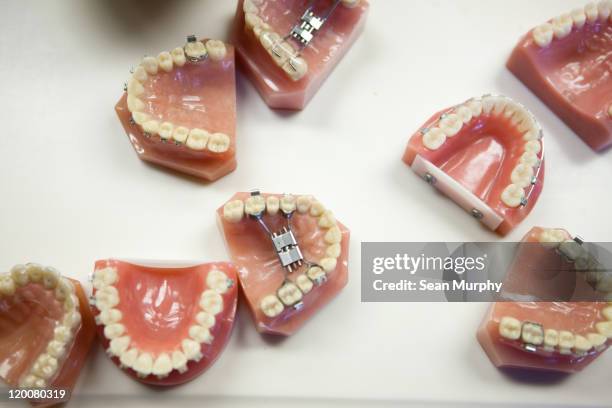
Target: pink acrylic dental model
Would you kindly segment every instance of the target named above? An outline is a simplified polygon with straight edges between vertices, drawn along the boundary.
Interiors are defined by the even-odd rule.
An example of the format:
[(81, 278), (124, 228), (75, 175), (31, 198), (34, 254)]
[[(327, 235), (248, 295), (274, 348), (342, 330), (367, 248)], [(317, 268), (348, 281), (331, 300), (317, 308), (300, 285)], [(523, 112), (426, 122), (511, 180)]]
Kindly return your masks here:
[(336, 66), (353, 45), (363, 30), (370, 4), (365, 0), (239, 0), (232, 36), (241, 66), (262, 96), (266, 103), (272, 108), (300, 110), (304, 108)]

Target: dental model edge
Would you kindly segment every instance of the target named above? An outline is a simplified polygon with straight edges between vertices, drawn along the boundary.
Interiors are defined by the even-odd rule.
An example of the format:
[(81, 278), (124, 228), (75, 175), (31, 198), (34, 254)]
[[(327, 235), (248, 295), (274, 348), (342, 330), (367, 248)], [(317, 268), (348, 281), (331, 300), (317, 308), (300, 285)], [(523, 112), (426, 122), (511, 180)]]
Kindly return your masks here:
[(138, 97), (145, 92), (143, 85), (149, 76), (157, 75), (160, 71), (171, 72), (175, 66), (181, 67), (188, 63), (199, 63), (209, 58), (215, 62), (220, 62), (225, 58), (227, 51), (225, 44), (221, 41), (215, 40), (207, 40), (206, 44), (189, 35), (185, 47), (178, 47), (169, 52), (165, 51), (160, 53), (157, 58), (146, 56), (141, 63), (134, 71), (125, 88), (127, 95), (127, 107), (132, 116), (132, 122), (138, 126), (146, 137), (158, 136), (162, 142), (173, 141), (177, 145), (186, 145), (190, 150), (201, 151), (207, 150), (212, 153), (224, 153), (229, 150), (231, 143), (231, 138), (223, 133), (216, 133), (197, 128), (190, 129), (170, 122), (152, 119), (147, 113), (143, 112), (146, 104)]
[[(237, 223), (242, 221), (245, 215), (256, 219), (264, 213), (271, 215), (283, 214), (289, 219), (294, 212), (315, 218), (319, 227), (326, 231), (324, 237), (327, 246), (325, 256), (316, 263), (306, 262), (307, 270), (296, 277), (294, 281), (286, 279), (276, 293), (265, 296), (261, 299), (259, 306), (265, 316), (272, 319), (281, 315), (286, 308), (300, 310), (303, 306), (302, 300), (315, 286), (319, 286), (325, 283), (328, 275), (336, 269), (337, 261), (341, 254), (342, 233), (332, 212), (328, 210), (311, 196), (302, 195), (297, 197), (287, 194), (281, 196), (268, 194), (265, 198), (257, 192), (244, 200), (233, 200), (225, 204), (223, 208), (223, 217), (226, 222)], [(274, 234), (278, 236), (291, 232), (290, 228), (282, 234)], [(291, 273), (293, 269), (289, 268), (287, 272)], [(297, 242), (293, 241), (298, 248)]]
[[(245, 28), (252, 32), (277, 66), (293, 81), (299, 81), (308, 73), (308, 64), (305, 59), (300, 56), (301, 52), (307, 47), (314, 37), (315, 32), (320, 29), (339, 4), (349, 8), (357, 7), (361, 0), (334, 0), (324, 17), (319, 17), (313, 14), (312, 10), (313, 2), (309, 5), (300, 20), (299, 25), (294, 26), (289, 35), (283, 37), (261, 18), (259, 14), (259, 7), (264, 0), (244, 0), (243, 7), (245, 18)], [(296, 48), (286, 40), (292, 39), (300, 43), (300, 48)]]
[(100, 312), (95, 318), (97, 325), (104, 326), (103, 333), (108, 341), (107, 355), (118, 358), (121, 369), (130, 368), (135, 372), (138, 378), (145, 378), (152, 375), (161, 380), (167, 377), (175, 370), (182, 374), (188, 371), (187, 364), (191, 361), (199, 362), (203, 358), (202, 347), (213, 344), (214, 339), (210, 331), (217, 324), (215, 316), (224, 311), (223, 296), (235, 283), (221, 270), (214, 268), (207, 273), (206, 280), (206, 289), (202, 292), (198, 306), (200, 310), (196, 315), (189, 329), (189, 336), (181, 341), (180, 349), (164, 352), (156, 356), (152, 353), (134, 348), (130, 348), (131, 340), (128, 329), (121, 323), (123, 316), (121, 311), (115, 308), (120, 302), (118, 290), (114, 285), (119, 282), (119, 274), (117, 268), (113, 266), (108, 266), (101, 268), (96, 268), (92, 277), (95, 291), (92, 302)]
[(34, 263), (14, 266), (9, 273), (0, 273), (0, 296), (13, 296), (18, 288), (31, 283), (39, 285), (46, 290), (53, 291), (55, 299), (62, 303), (64, 314), (61, 322), (57, 322), (54, 332), (53, 339), (48, 342), (43, 353), (38, 356), (29, 370), (21, 379), (18, 385), (22, 388), (45, 388), (56, 376), (62, 366), (62, 362), (69, 353), (69, 346), (81, 325), (82, 317), (80, 311), (80, 302), (73, 283), (68, 279), (63, 277), (55, 268), (42, 266)]

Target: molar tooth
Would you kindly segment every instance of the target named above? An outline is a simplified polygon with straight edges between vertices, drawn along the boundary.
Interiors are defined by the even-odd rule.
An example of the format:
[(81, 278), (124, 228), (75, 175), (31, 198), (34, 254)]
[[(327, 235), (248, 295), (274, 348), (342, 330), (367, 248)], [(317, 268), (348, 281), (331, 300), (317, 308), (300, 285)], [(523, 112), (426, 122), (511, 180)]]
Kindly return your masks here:
[(133, 365), (133, 369), (136, 371), (139, 377), (145, 377), (151, 374), (153, 366), (153, 358), (151, 354), (144, 352), (138, 356), (136, 360)]
[(155, 120), (151, 120), (146, 122), (142, 125), (142, 130), (147, 134), (150, 136), (154, 136), (158, 134), (160, 125), (159, 121)]
[(539, 242), (545, 244), (553, 244), (552, 247), (557, 247), (566, 240), (567, 236), (564, 231), (556, 229), (546, 229), (541, 233), (539, 238)]
[(582, 28), (585, 24), (586, 20), (586, 16), (584, 8), (577, 8), (573, 10), (572, 9), (571, 15), (573, 23), (576, 28)]
[(559, 336), (559, 349), (560, 353), (566, 355), (571, 354), (571, 350), (575, 345), (575, 338), (574, 334), (568, 331), (560, 331)]
[(144, 102), (136, 96), (128, 94), (127, 98), (127, 102), (128, 110), (132, 113), (136, 112), (140, 112), (144, 110), (145, 106)]
[(298, 56), (291, 56), (282, 66), (283, 71), (286, 72), (293, 81), (297, 81), (303, 78), (307, 74), (308, 70), (308, 65), (307, 61), (303, 58)]
[(596, 324), (596, 329), (598, 333), (602, 335), (607, 337), (608, 339), (612, 339), (612, 321), (609, 321), (605, 322), (600, 322)]
[(37, 264), (31, 263), (29, 263), (25, 265), (27, 273), (31, 282), (38, 283), (42, 281), (43, 272), (42, 270), (42, 266)]
[(249, 215), (255, 216), (260, 214), (264, 212), (266, 207), (265, 198), (259, 194), (254, 196), (250, 196), (245, 202), (245, 213)]
[(210, 329), (210, 328), (214, 327), (216, 320), (214, 316), (210, 313), (202, 311), (197, 314), (195, 319), (200, 326), (206, 329)]
[(520, 187), (526, 187), (530, 185), (532, 181), (534, 175), (534, 171), (532, 166), (527, 165), (523, 164), (519, 164), (519, 165), (515, 167), (511, 175), (512, 182)]
[(35, 388), (35, 384), (38, 379), (39, 381), (39, 378), (34, 375), (30, 374), (25, 377), (24, 378), (20, 383), (20, 388), (24, 388), (28, 389), (31, 388)]
[(319, 202), (317, 201), (313, 201), (310, 210), (310, 215), (314, 217), (318, 217), (322, 215), (325, 211), (325, 207)]
[(544, 344), (544, 331), (541, 325), (527, 322), (523, 324), (521, 337), (523, 342), (534, 345), (538, 346)]
[(122, 317), (122, 312), (117, 309), (106, 309), (101, 311), (99, 315), (99, 319), (100, 323), (106, 326), (116, 323), (120, 322), (123, 316)]
[(326, 233), (324, 237), (325, 242), (329, 244), (338, 244), (341, 242), (342, 238), (342, 233), (338, 227), (336, 226), (331, 227)]
[(57, 359), (43, 352), (38, 358), (33, 368), (33, 374), (43, 379), (48, 380), (57, 372), (58, 367), (58, 363)]
[(295, 282), (301, 291), (302, 293), (307, 294), (311, 291), (314, 285), (313, 284), (311, 280), (304, 274), (297, 276), (296, 281), (297, 282)]
[(592, 348), (593, 350), (593, 344), (585, 337), (580, 335), (576, 335), (575, 338), (575, 343), (574, 348), (575, 352), (579, 355), (584, 355), (588, 353)]
[(545, 331), (544, 340), (544, 349), (549, 352), (553, 352), (556, 346), (557, 347), (559, 343), (559, 332), (555, 330), (551, 329), (549, 329)]
[(586, 337), (596, 350), (597, 351), (601, 351), (605, 346), (607, 342), (607, 337), (602, 335), (598, 333), (588, 333)]
[(586, 5), (584, 9), (587, 19), (589, 23), (593, 23), (596, 22), (599, 16), (599, 13), (597, 5), (595, 3), (591, 2)]
[(278, 291), (278, 296), (283, 303), (283, 304), (287, 306), (291, 306), (301, 301), (303, 297), (302, 293), (297, 286), (293, 283), (290, 282), (283, 285)]
[(581, 257), (585, 252), (582, 247), (579, 243), (573, 240), (568, 239), (561, 243), (559, 247), (559, 251), (565, 255), (569, 260), (573, 261)]
[(182, 350), (188, 360), (192, 360), (199, 361), (202, 357), (201, 349), (201, 345), (193, 340), (189, 339), (184, 339), (181, 344), (182, 346)]
[(57, 286), (60, 278), (60, 274), (55, 268), (51, 267), (44, 267), (43, 270), (43, 275), (42, 280), (43, 286), (47, 289), (55, 289)]
[(199, 343), (212, 344), (213, 339), (209, 330), (199, 325), (194, 325), (189, 328), (189, 335), (191, 338)]
[(219, 314), (223, 309), (223, 298), (219, 294), (212, 290), (206, 290), (202, 293), (199, 304), (202, 310), (215, 315)]
[(269, 24), (265, 23), (260, 24), (260, 25), (253, 28), (253, 32), (256, 38), (260, 40), (262, 33), (269, 32), (273, 29), (272, 28)]
[(104, 334), (107, 339), (111, 340), (121, 336), (125, 333), (125, 326), (120, 323), (115, 323), (104, 327)]
[(612, 306), (608, 306), (602, 310), (602, 314), (607, 320), (612, 321)]
[(158, 129), (158, 133), (161, 139), (162, 139), (166, 140), (171, 138), (174, 130), (174, 126), (172, 123), (168, 122), (165, 122), (161, 123)]
[(245, 0), (243, 4), (243, 11), (246, 13), (250, 13), (257, 14), (259, 13), (259, 9), (253, 0)]
[(203, 150), (205, 149), (210, 137), (210, 134), (204, 130), (196, 128), (191, 130), (189, 133), (189, 137), (187, 139), (186, 145), (190, 148), (194, 150)]
[(280, 315), (283, 311), (284, 307), (282, 303), (276, 295), (270, 295), (263, 298), (260, 303), (260, 307), (265, 316), (270, 318), (274, 318)]
[(230, 137), (223, 133), (213, 133), (210, 137), (208, 144), (208, 148), (211, 152), (218, 153), (223, 153), (228, 151), (231, 143)]
[(322, 228), (331, 228), (335, 226), (336, 226), (336, 220), (334, 214), (330, 210), (326, 210), (319, 218), (318, 225)]
[(271, 31), (265, 31), (267, 32), (262, 32), (259, 38), (260, 42), (264, 49), (269, 50), (278, 42), (282, 40), (279, 34), (275, 32)]
[(221, 61), (226, 57), (227, 51), (226, 47), (224, 42), (217, 40), (210, 40), (206, 42), (206, 47), (208, 54), (213, 61)]
[(296, 50), (292, 45), (285, 41), (281, 39), (272, 45), (272, 47), (268, 50), (273, 59), (278, 66), (282, 66), (291, 58), (296, 56)]
[(457, 108), (457, 113), (463, 122), (465, 124), (469, 123), (472, 120), (473, 116), (472, 110), (468, 107), (464, 105), (461, 106)]
[(187, 371), (187, 359), (184, 353), (180, 351), (177, 350), (172, 353), (172, 364), (173, 368), (177, 370), (181, 373), (183, 373)]
[(235, 200), (227, 203), (224, 207), (223, 212), (223, 216), (225, 220), (232, 223), (236, 223), (241, 221), (244, 216), (244, 205), (243, 201), (239, 200)]
[(57, 340), (51, 340), (48, 344), (46, 349), (46, 353), (47, 353), (53, 357), (58, 359), (63, 357), (66, 350), (66, 344)]
[(546, 23), (537, 27), (532, 31), (532, 35), (535, 43), (540, 47), (544, 47), (548, 46), (552, 42), (554, 34), (553, 27), (550, 23)]
[(184, 49), (181, 47), (177, 47), (171, 51), (171, 55), (172, 57), (173, 63), (179, 67), (183, 67), (186, 63), (186, 59)]
[(148, 56), (143, 59), (141, 65), (149, 75), (156, 75), (158, 72), (158, 68), (159, 68), (157, 59), (153, 57)]
[(477, 117), (481, 115), (483, 110), (483, 106), (481, 100), (476, 99), (472, 99), (466, 103), (466, 106), (471, 110), (473, 117)]
[(184, 48), (186, 56), (192, 59), (198, 59), (202, 58), (207, 55), (207, 51), (205, 45), (200, 41), (193, 42), (188, 42)]
[(143, 112), (132, 112), (132, 118), (136, 124), (142, 127), (145, 123), (151, 120), (151, 116)]
[(285, 213), (291, 213), (295, 211), (297, 206), (296, 205), (296, 200), (295, 196), (286, 194), (281, 197), (280, 202), (280, 206), (281, 210)]
[(12, 277), (8, 275), (4, 275), (0, 276), (0, 295), (9, 296), (15, 295), (14, 294), (16, 290), (16, 286), (14, 281)]
[(138, 358), (139, 353), (137, 349), (131, 349), (121, 354), (119, 358), (121, 364), (125, 367), (133, 368)]
[[(62, 324), (68, 326), (66, 327), (75, 328), (81, 323), (82, 319), (80, 312), (75, 308), (76, 309), (72, 311), (65, 314)], [(79, 303), (76, 304), (79, 305)]]
[(335, 258), (339, 258), (339, 257), (341, 253), (341, 245), (339, 243), (328, 246), (326, 250), (326, 257)]
[(179, 143), (185, 143), (189, 135), (189, 129), (185, 127), (179, 127), (175, 128), (173, 133), (172, 136), (175, 141)]
[(13, 279), (17, 286), (24, 286), (28, 284), (29, 282), (29, 276), (24, 265), (16, 265), (11, 269), (10, 273)]
[(169, 52), (165, 51), (159, 54), (157, 58), (159, 67), (163, 70), (163, 71), (168, 72), (172, 71), (173, 67), (173, 60), (172, 56)]
[(536, 153), (532, 152), (524, 152), (520, 159), (520, 163), (523, 164), (529, 165), (533, 167), (537, 167), (539, 165), (540, 161)]
[(135, 78), (131, 78), (128, 82), (127, 89), (128, 95), (132, 95), (137, 97), (141, 95), (145, 92), (144, 86), (142, 85), (140, 81), (136, 80)]
[(252, 29), (263, 24), (263, 20), (257, 15), (257, 12), (246, 12), (245, 15), (245, 24), (248, 29)]
[(517, 208), (522, 204), (524, 197), (524, 190), (519, 186), (515, 184), (511, 184), (506, 187), (502, 193), (501, 198), (502, 202), (507, 206), (513, 208)]
[(64, 299), (64, 308), (65, 312), (69, 312), (76, 309), (79, 305), (79, 301), (76, 295), (72, 294), (71, 294)]
[(278, 212), (280, 208), (280, 201), (278, 197), (276, 196), (268, 196), (266, 200), (266, 205), (267, 213), (270, 215), (276, 215)]
[(212, 269), (207, 276), (206, 281), (207, 286), (212, 289), (221, 294), (223, 294), (227, 292), (229, 288), (229, 284), (227, 275), (221, 271), (216, 269)]
[(451, 113), (446, 116), (440, 120), (439, 126), (441, 130), (445, 133), (447, 137), (452, 137), (459, 133), (463, 125), (463, 121), (457, 114)]
[(436, 150), (440, 148), (446, 141), (447, 137), (446, 134), (439, 128), (435, 127), (428, 130), (422, 137), (423, 144), (427, 149), (432, 150)]
[(325, 282), (327, 278), (327, 274), (325, 272), (322, 268), (317, 266), (312, 266), (314, 267), (309, 268), (307, 272), (307, 277), (311, 280), (318, 286)]
[(521, 336), (521, 323), (519, 320), (512, 317), (504, 317), (500, 320), (499, 327), (499, 334), (504, 338), (511, 340), (518, 340)]
[(319, 263), (325, 272), (329, 273), (333, 272), (336, 268), (337, 264), (337, 259), (335, 258), (323, 258)]
[(540, 141), (536, 140), (534, 140), (526, 142), (524, 147), (526, 152), (532, 152), (536, 154), (538, 154), (541, 150), (541, 145)]
[(156, 358), (152, 368), (152, 374), (162, 378), (167, 376), (173, 369), (173, 365), (169, 355), (165, 353), (162, 353)]
[(110, 286), (117, 282), (118, 278), (117, 272), (115, 268), (108, 267), (110, 268), (99, 269), (94, 272), (93, 286), (97, 289), (101, 289), (105, 287)]
[(611, 11), (611, 7), (610, 2), (606, 0), (602, 0), (601, 2), (600, 0), (597, 6), (598, 10), (598, 15), (600, 20), (605, 21), (610, 17)]
[(54, 332), (54, 339), (60, 342), (65, 344), (69, 342), (72, 338), (72, 334), (71, 329), (63, 325), (59, 325), (55, 327)]
[(96, 291), (95, 295), (96, 307), (101, 311), (112, 308), (119, 304), (119, 294), (116, 288), (112, 286), (109, 286)]
[(554, 19), (552, 24), (553, 28), (554, 35), (557, 39), (561, 39), (567, 37), (571, 32), (573, 24), (573, 21), (570, 15), (564, 14)]
[(125, 353), (129, 347), (132, 339), (128, 336), (121, 336), (123, 337), (118, 337), (111, 340), (109, 347), (108, 352), (113, 355), (119, 357)]
[(137, 67), (136, 68), (132, 76), (135, 79), (140, 82), (144, 82), (148, 79), (148, 75), (147, 72), (143, 66), (142, 65)]
[(492, 114), (499, 116), (504, 112), (508, 104), (507, 99), (502, 97), (494, 97), (495, 101), (493, 107)]
[(297, 211), (302, 214), (308, 213), (312, 204), (312, 198), (308, 196), (299, 196), (297, 199), (296, 205), (297, 207)]
[(75, 292), (73, 284), (67, 279), (60, 278), (57, 286), (54, 292), (56, 299), (62, 301)]

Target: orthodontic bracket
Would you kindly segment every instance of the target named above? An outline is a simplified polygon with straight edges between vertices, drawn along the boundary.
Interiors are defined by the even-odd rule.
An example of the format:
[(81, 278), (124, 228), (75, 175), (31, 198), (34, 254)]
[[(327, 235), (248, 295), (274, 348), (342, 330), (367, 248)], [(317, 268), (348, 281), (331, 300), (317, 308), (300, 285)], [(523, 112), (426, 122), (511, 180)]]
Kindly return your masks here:
[(302, 49), (309, 45), (313, 39), (317, 31), (319, 31), (334, 11), (341, 1), (342, 0), (334, 0), (333, 3), (323, 16), (314, 15), (314, 4), (316, 0), (311, 0), (310, 4), (296, 25), (292, 28), (290, 33), (284, 39), (292, 38), (298, 42), (302, 48)]

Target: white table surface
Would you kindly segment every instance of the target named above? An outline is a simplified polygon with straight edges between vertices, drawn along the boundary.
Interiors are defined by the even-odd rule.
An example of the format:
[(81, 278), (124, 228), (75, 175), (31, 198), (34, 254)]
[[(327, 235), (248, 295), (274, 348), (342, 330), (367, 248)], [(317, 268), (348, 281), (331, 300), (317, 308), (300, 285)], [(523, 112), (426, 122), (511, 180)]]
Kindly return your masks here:
[(248, 81), (238, 77), (238, 171), (213, 184), (202, 184), (141, 162), (133, 151), (113, 111), (131, 67), (143, 56), (182, 44), (187, 33), (225, 39), (233, 14), (235, 1), (99, 0), (4, 0), (0, 2), (0, 107), (3, 136), (0, 140), (0, 270), (6, 270), (16, 263), (33, 261), (58, 267), (66, 274), (85, 280), (96, 259), (108, 257), (221, 260), (228, 259), (214, 219), (214, 210), (237, 191), (258, 187), (264, 191), (315, 194), (352, 230), (350, 283), (338, 298), (295, 336), (275, 343), (258, 336), (246, 310), (241, 306), (232, 340), (218, 362), (207, 373), (185, 386), (160, 392), (142, 386), (124, 376), (96, 345), (81, 375), (72, 406), (131, 405), (281, 406), (319, 402), (341, 406), (413, 404), (483, 406), (612, 405), (610, 388), (612, 352), (602, 357), (584, 372), (559, 381), (518, 381), (494, 369), (474, 338), (487, 304), (360, 304), (360, 241), (484, 241), (497, 239), (450, 201), (440, 198), (399, 160), (409, 137), (434, 111), (488, 92), (504, 93), (526, 104), (538, 116), (546, 132), (547, 170), (545, 189), (534, 211), (506, 240), (517, 240), (534, 225), (563, 227), (592, 241), (610, 241), (612, 152), (595, 154), (503, 67), (507, 57), (521, 35), (535, 25), (583, 3), (579, 0), (500, 1), (456, 0), (373, 0), (367, 30), (305, 111), (290, 115), (269, 110)]

